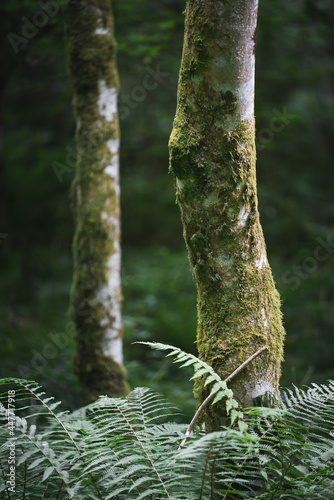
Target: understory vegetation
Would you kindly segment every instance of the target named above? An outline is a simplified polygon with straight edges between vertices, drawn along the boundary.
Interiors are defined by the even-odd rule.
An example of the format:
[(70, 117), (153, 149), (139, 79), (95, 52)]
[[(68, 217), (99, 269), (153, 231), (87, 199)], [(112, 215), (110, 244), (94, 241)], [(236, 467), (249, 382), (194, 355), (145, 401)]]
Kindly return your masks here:
[[(20, 379), (2, 379), (0, 449), (1, 498), (16, 499), (33, 498), (86, 500), (91, 499), (186, 499), (235, 499), (250, 498), (267, 500), (280, 499), (334, 499), (334, 465), (334, 381), (301, 389), (284, 390), (273, 408), (264, 405), (240, 411), (231, 391), (212, 369), (194, 356), (171, 346), (149, 343), (153, 348), (168, 351), (181, 366), (192, 366), (195, 370), (192, 378), (205, 377), (211, 396), (210, 404), (224, 403), (227, 414), (226, 421), (219, 431), (206, 434), (201, 424), (193, 430), (187, 424), (174, 421), (179, 410), (170, 405), (162, 396), (145, 387), (135, 388), (126, 398), (109, 398), (103, 395), (94, 403), (73, 412), (59, 410), (59, 403), (44, 394), (38, 384)], [(15, 480), (16, 486), (11, 492), (6, 462), (14, 455), (16, 462)], [(15, 411), (7, 411), (15, 405)]]

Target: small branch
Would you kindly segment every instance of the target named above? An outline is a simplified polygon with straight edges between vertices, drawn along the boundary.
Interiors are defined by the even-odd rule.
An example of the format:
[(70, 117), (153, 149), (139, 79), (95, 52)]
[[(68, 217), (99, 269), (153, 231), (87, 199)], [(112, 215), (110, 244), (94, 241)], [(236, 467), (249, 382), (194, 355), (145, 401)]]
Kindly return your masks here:
[(252, 355), (244, 362), (230, 375), (225, 379), (225, 383), (229, 382), (231, 380), (247, 365), (256, 357), (262, 352), (267, 349), (268, 349), (267, 346), (264, 346), (257, 351), (257, 352)]
[[(209, 395), (202, 403), (197, 410), (187, 429), (184, 437), (178, 448), (177, 452), (183, 447), (192, 430), (194, 427), (199, 415), (204, 407), (212, 400), (216, 393)], [(252, 355), (227, 377), (224, 381), (226, 383), (230, 381), (247, 365), (256, 357), (262, 352), (267, 349), (267, 346), (264, 346), (257, 351), (257, 352)]]

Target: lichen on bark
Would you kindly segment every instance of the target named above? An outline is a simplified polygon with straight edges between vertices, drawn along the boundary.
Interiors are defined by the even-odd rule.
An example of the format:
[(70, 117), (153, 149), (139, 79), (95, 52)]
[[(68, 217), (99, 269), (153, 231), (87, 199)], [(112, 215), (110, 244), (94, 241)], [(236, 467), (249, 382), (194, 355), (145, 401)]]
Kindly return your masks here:
[[(174, 175), (177, 200), (180, 207), (185, 239), (198, 291), (198, 324), (197, 341), (199, 356), (211, 365), (224, 379), (252, 354), (265, 344), (268, 348), (234, 379), (230, 386), (242, 407), (251, 404), (254, 398), (268, 391), (275, 393), (278, 389), (284, 330), (282, 324), (279, 296), (275, 288), (269, 265), (258, 211), (255, 164), (256, 160), (254, 113), (254, 61), (257, 6), (257, 0), (237, 0), (209, 1), (187, 0), (184, 43), (179, 81), (177, 109), (169, 144), (170, 154), (170, 169)], [(216, 405), (206, 411), (205, 419), (208, 430), (216, 429), (223, 413), (222, 406)], [(208, 395), (200, 378), (195, 387), (195, 392), (202, 401)]]
[(74, 275), (71, 294), (71, 314), (75, 322), (77, 347), (76, 368), (80, 380), (82, 402), (86, 404), (94, 400), (101, 394), (112, 396), (123, 396), (128, 392), (122, 354), (120, 266), (119, 142), (120, 138), (117, 108), (118, 77), (116, 63), (116, 46), (110, 0), (69, 0), (64, 10), (67, 53), (74, 91), (73, 103), (77, 124), (76, 136), (77, 144), (77, 157), (76, 172), (72, 187), (72, 195), (76, 229), (73, 243), (74, 263)]

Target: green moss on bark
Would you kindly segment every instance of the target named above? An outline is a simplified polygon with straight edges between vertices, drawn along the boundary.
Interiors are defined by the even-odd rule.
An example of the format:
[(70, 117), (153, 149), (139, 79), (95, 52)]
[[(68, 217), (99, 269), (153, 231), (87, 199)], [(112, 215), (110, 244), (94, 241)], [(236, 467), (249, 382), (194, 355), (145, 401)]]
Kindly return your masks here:
[(108, 143), (119, 144), (119, 127), (116, 107), (109, 100), (115, 100), (119, 84), (116, 63), (116, 46), (110, 0), (86, 0), (82, 1), (70, 0), (64, 11), (65, 17), (66, 41), (70, 71), (73, 83), (74, 95), (73, 102), (77, 123), (77, 158), (76, 173), (72, 188), (72, 196), (76, 227), (73, 245), (74, 261), (74, 275), (71, 296), (71, 313), (76, 325), (77, 354), (75, 363), (81, 386), (82, 403), (87, 404), (102, 394), (117, 396), (125, 395), (129, 389), (126, 383), (124, 368), (106, 353), (107, 333), (112, 330), (114, 338), (121, 337), (121, 329), (118, 318), (121, 298), (121, 291), (117, 291), (118, 296), (113, 298), (114, 304), (107, 300), (101, 300), (99, 294), (108, 287), (108, 275), (111, 271), (107, 262), (119, 249), (119, 192), (118, 179), (110, 176), (105, 169), (117, 161), (118, 147), (109, 148)]
[(121, 397), (125, 395), (129, 392), (129, 388), (126, 382), (126, 372), (123, 366), (114, 362), (112, 358), (110, 357), (101, 356), (92, 360), (89, 355), (85, 357), (88, 361), (84, 370), (78, 370), (82, 373), (81, 377), (80, 398), (88, 404), (95, 401), (97, 396), (97, 386), (99, 395), (108, 395), (114, 397)]
[[(265, 344), (268, 348), (233, 380), (231, 386), (241, 405), (250, 404), (249, 396), (263, 389), (277, 390), (281, 364), (283, 331), (279, 299), (267, 261), (264, 239), (258, 215), (255, 165), (256, 161), (254, 119), (240, 119), (242, 93), (238, 88), (249, 76), (244, 68), (238, 69), (238, 64), (247, 64), (246, 57), (239, 61), (244, 36), (229, 32), (233, 17), (234, 2), (225, 2), (226, 22), (216, 15), (217, 4), (213, 1), (201, 3), (190, 0), (187, 5), (184, 47), (179, 81), (177, 110), (170, 140), (170, 169), (175, 177), (176, 193), (181, 212), (185, 239), (198, 291), (198, 322), (197, 343), (200, 357), (210, 364), (224, 379), (252, 354)], [(205, 418), (208, 429), (216, 429), (224, 412), (222, 406), (217, 405), (207, 409)], [(202, 401), (207, 395), (202, 380), (198, 379), (194, 391)]]

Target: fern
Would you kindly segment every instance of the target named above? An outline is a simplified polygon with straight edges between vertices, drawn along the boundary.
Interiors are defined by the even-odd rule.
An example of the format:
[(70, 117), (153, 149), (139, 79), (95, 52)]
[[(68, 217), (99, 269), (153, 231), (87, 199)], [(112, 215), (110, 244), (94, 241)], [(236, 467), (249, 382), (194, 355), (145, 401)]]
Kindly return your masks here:
[[(54, 412), (60, 403), (44, 397), (45, 393), (40, 391), (40, 386), (34, 382), (29, 382), (19, 379), (2, 379), (0, 384), (15, 384), (19, 387), (15, 392), (15, 401), (17, 406), (15, 413), (15, 439), (9, 440), (15, 444), (16, 466), (16, 483), (23, 486), (23, 495), (28, 484), (31, 491), (38, 493), (44, 491), (43, 482), (47, 481), (48, 492), (60, 495), (62, 490), (66, 491), (68, 498), (74, 498), (77, 487), (73, 488), (69, 478), (69, 470), (76, 461), (80, 460), (84, 462), (84, 458), (71, 433), (70, 428), (66, 426), (67, 412)], [(6, 453), (8, 458), (8, 442), (5, 438), (8, 433), (8, 411), (3, 403), (7, 399), (7, 394), (3, 394), (0, 398), (0, 418), (2, 422), (0, 437), (0, 466), (3, 472)], [(28, 400), (35, 402), (29, 406), (30, 413), (22, 419), (19, 414), (28, 408), (21, 405)], [(35, 421), (46, 421), (48, 425), (41, 426), (42, 431), (38, 433)], [(32, 475), (27, 484), (26, 475), (31, 469)], [(6, 481), (2, 486), (0, 482), (0, 492), (6, 490)], [(97, 498), (103, 498), (96, 488)], [(3, 478), (7, 477), (4, 472)]]
[[(149, 346), (154, 349), (172, 351), (166, 356), (174, 356), (174, 363), (182, 363), (180, 368), (192, 365), (195, 371), (190, 380), (193, 380), (199, 377), (206, 377), (204, 386), (212, 385), (209, 395), (206, 399), (205, 404), (212, 401), (212, 406), (224, 398), (226, 399), (225, 404), (227, 414), (230, 414), (232, 426), (236, 420), (241, 431), (246, 430), (247, 426), (243, 421), (243, 413), (238, 410), (238, 402), (234, 399), (232, 390), (227, 387), (227, 383), (212, 369), (212, 367), (202, 360), (191, 354), (185, 352), (174, 346), (153, 342), (136, 342)], [(190, 431), (193, 427), (192, 425)]]
[(325, 385), (318, 386), (314, 384), (312, 388), (304, 390), (296, 388), (282, 392), (280, 404), (281, 408), (275, 410), (276, 414), (269, 410), (266, 415), (263, 409), (251, 409), (248, 413), (258, 415), (252, 421), (249, 431), (257, 441), (257, 459), (260, 473), (263, 478), (263, 491), (255, 498), (264, 499), (300, 499), (310, 498), (315, 499), (334, 498), (334, 385), (332, 381)]
[[(145, 388), (137, 388), (125, 398), (116, 399), (103, 396), (96, 402), (71, 414), (60, 410), (52, 398), (47, 398), (37, 384), (16, 379), (5, 379), (0, 382), (5, 388), (15, 386), (16, 414), (15, 427), (16, 485), (15, 492), (10, 491), (7, 483), (9, 447), (13, 440), (8, 431), (7, 391), (0, 396), (0, 498), (12, 500), (42, 498), (46, 499), (107, 500), (111, 499), (124, 500), (140, 499), (207, 500), (212, 498), (273, 500), (334, 499), (334, 382), (319, 386), (314, 385), (304, 390), (293, 388), (282, 393), (280, 406), (276, 408), (251, 408), (242, 412), (248, 428), (223, 427), (219, 432), (207, 434), (200, 428), (191, 432), (181, 448), (180, 444), (188, 426), (173, 422), (174, 411), (163, 397)], [(162, 346), (182, 364), (195, 366), (195, 376), (204, 376), (213, 396), (212, 400), (222, 394), (232, 409), (242, 413), (235, 407), (233, 395), (213, 369), (195, 357), (171, 346)], [(161, 349), (161, 343), (152, 347)]]

